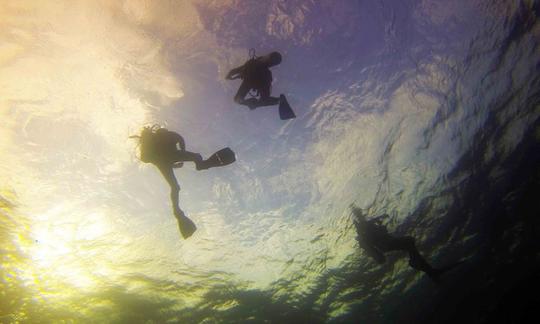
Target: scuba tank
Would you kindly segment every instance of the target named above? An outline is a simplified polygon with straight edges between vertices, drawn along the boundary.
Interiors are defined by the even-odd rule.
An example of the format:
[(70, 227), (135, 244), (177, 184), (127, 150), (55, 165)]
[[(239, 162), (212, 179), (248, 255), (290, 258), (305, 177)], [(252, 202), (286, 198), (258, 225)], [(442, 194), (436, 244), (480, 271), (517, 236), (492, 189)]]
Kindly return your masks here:
[(259, 57), (255, 55), (255, 51), (252, 47), (249, 52), (249, 59), (244, 65), (243, 71), (241, 73), (241, 78), (245, 80), (246, 79), (252, 80), (257, 78), (271, 67), (280, 64), (282, 60), (282, 56), (279, 52), (275, 51), (263, 56)]
[(249, 58), (243, 66), (243, 68), (240, 74), (241, 79), (244, 80), (255, 80), (260, 69), (260, 64), (258, 61), (259, 58), (255, 55), (255, 49), (251, 48), (249, 51)]

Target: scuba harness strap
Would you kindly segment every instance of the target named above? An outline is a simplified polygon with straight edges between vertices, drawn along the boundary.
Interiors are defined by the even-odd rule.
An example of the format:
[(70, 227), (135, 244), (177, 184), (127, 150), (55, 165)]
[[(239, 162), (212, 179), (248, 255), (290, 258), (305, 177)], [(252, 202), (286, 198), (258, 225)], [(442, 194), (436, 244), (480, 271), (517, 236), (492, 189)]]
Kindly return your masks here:
[[(246, 63), (246, 64), (244, 65), (249, 67), (250, 64), (255, 64), (255, 62), (257, 58), (255, 48), (250, 48), (248, 53), (249, 59)], [(258, 90), (256, 89), (250, 89), (247, 95), (249, 100), (251, 98), (256, 98), (260, 95)]]

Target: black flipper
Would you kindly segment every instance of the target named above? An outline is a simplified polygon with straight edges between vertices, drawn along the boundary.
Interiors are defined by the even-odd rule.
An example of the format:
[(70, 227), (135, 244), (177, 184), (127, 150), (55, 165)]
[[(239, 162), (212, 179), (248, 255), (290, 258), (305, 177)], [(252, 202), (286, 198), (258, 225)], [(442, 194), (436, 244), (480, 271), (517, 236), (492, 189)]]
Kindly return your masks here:
[(207, 159), (201, 162), (197, 166), (197, 170), (202, 170), (214, 167), (226, 166), (236, 161), (236, 157), (234, 152), (228, 147), (218, 151), (211, 156)]
[(190, 237), (196, 230), (197, 229), (195, 224), (188, 217), (184, 216), (179, 216), (181, 217), (177, 217), (179, 228), (180, 231), (183, 238), (186, 239)]
[(286, 99), (285, 95), (280, 95), (279, 110), (280, 119), (282, 120), (286, 120), (295, 118), (296, 116)]

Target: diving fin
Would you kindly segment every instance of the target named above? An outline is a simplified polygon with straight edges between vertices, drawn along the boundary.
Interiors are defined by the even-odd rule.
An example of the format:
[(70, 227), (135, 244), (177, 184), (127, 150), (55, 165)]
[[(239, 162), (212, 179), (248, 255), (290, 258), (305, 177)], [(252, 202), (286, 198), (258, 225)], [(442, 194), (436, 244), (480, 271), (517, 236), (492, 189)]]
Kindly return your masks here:
[(208, 169), (214, 167), (226, 166), (236, 161), (236, 157), (234, 152), (228, 147), (222, 149), (218, 151), (212, 155), (207, 159), (198, 163), (197, 170), (201, 170)]
[(280, 96), (279, 107), (279, 111), (280, 119), (282, 120), (286, 120), (295, 118), (296, 116), (294, 112), (287, 101), (286, 97), (282, 94)]
[(179, 216), (181, 217), (177, 217), (179, 229), (182, 236), (185, 239), (189, 238), (196, 230), (197, 229), (195, 224), (188, 217), (184, 216)]

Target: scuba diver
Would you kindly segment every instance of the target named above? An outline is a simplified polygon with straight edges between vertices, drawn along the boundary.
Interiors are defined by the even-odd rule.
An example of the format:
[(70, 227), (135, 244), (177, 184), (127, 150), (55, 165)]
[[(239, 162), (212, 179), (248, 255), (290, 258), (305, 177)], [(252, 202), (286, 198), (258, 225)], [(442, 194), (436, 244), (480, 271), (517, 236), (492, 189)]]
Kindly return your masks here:
[(392, 251), (406, 251), (409, 255), (409, 265), (413, 268), (424, 272), (433, 280), (437, 282), (441, 274), (449, 270), (462, 263), (462, 261), (440, 269), (433, 268), (420, 254), (415, 244), (415, 239), (410, 236), (398, 237), (390, 235), (384, 225), (382, 225), (382, 219), (389, 216), (386, 214), (367, 221), (361, 209), (353, 205), (351, 209), (354, 216), (354, 223), (358, 235), (356, 239), (363, 250), (379, 264), (383, 264), (386, 260), (384, 253)]
[[(272, 73), (269, 68), (280, 64), (282, 57), (279, 52), (272, 52), (266, 55), (259, 57), (255, 56), (255, 49), (250, 49), (250, 59), (241, 66), (234, 68), (226, 75), (226, 79), (231, 80), (241, 78), (242, 82), (233, 100), (239, 104), (247, 106), (252, 110), (264, 106), (270, 106), (279, 105), (279, 109), (280, 119), (285, 120), (295, 118), (296, 116), (287, 101), (285, 96), (282, 93), (279, 98), (271, 96)], [(256, 93), (250, 93), (253, 89)], [(250, 94), (250, 98), (245, 98)]]
[(163, 128), (158, 125), (150, 127), (144, 127), (141, 132), (140, 136), (131, 136), (131, 138), (138, 138), (140, 146), (140, 160), (145, 163), (150, 163), (156, 166), (170, 186), (170, 197), (174, 214), (178, 222), (179, 228), (182, 235), (185, 239), (189, 238), (196, 230), (196, 226), (184, 213), (179, 206), (179, 196), (180, 187), (175, 176), (173, 169), (182, 167), (184, 162), (194, 162), (197, 170), (205, 170), (214, 167), (224, 166), (233, 163), (236, 159), (234, 152), (228, 147), (221, 150), (215, 153), (205, 161), (199, 153), (190, 152), (185, 149), (185, 142), (181, 135)]

